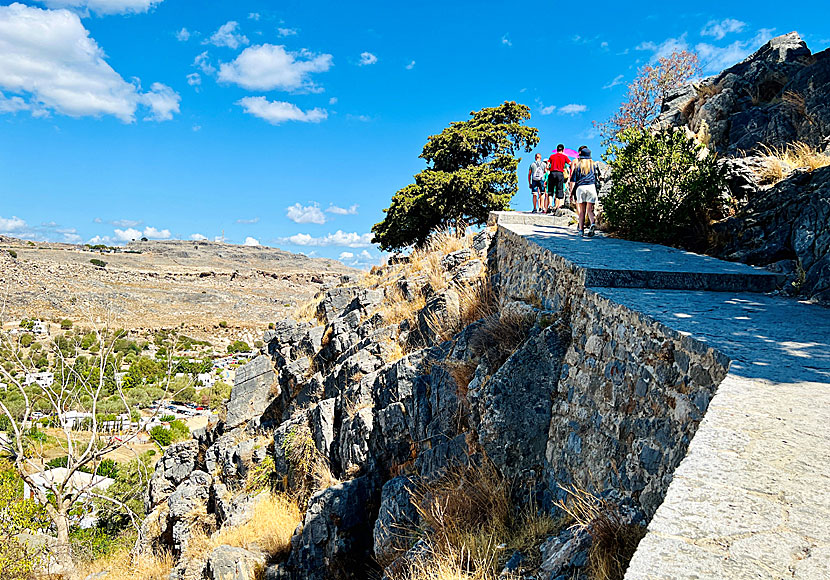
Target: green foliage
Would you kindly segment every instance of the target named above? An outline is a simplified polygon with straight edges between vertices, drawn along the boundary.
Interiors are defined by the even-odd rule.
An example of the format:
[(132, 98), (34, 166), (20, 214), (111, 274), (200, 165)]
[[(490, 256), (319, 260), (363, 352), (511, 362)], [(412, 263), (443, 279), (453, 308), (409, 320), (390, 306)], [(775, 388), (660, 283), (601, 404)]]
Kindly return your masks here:
[(228, 323), (224, 320), (219, 322), (219, 327), (222, 328), (226, 328), (228, 327)]
[(150, 433), (150, 437), (163, 447), (170, 445), (172, 441), (172, 435), (169, 429), (164, 428), (163, 426), (157, 425), (151, 429)]
[(27, 348), (31, 346), (34, 341), (34, 337), (30, 334), (27, 333), (20, 336), (20, 345), (25, 348)]
[[(117, 463), (113, 460), (108, 458), (101, 461), (96, 470), (96, 474), (103, 477), (113, 478), (117, 475), (118, 469)], [(50, 460), (46, 463), (46, 467), (50, 469), (59, 468), (68, 466), (68, 456), (61, 456)], [(89, 465), (86, 465), (79, 468), (78, 470), (85, 473), (90, 473), (91, 469)]]
[(19, 327), (28, 330), (33, 330), (36, 321), (31, 319), (29, 319), (23, 318), (19, 324)]
[(90, 350), (91, 347), (97, 343), (97, 336), (93, 333), (86, 333), (83, 337), (80, 343), (81, 348), (85, 350)]
[(9, 249), (7, 251), (10, 257), (14, 259), (17, 259), (18, 255), (17, 255), (16, 251)]
[(439, 134), (429, 137), (420, 157), (426, 160), (428, 167), (415, 176), (415, 183), (407, 185), (395, 194), (383, 220), (373, 226), (374, 242), (379, 244), (383, 250), (392, 250), (414, 245), (422, 245), (433, 231), (449, 228), (462, 229), (469, 225), (485, 223), (490, 211), (507, 209), (511, 199), (518, 189), (516, 173), (520, 159), (514, 156), (519, 150), (530, 152), (539, 141), (537, 129), (523, 124), (530, 116), (530, 108), (513, 102), (506, 102), (499, 106), (471, 113), (471, 120), (453, 123)]
[(620, 145), (612, 145), (608, 151), (613, 181), (611, 192), (602, 199), (604, 215), (609, 225), (627, 238), (646, 241), (697, 246), (704, 244), (710, 221), (710, 213), (718, 209), (724, 185), (723, 170), (718, 167), (715, 155), (705, 152), (703, 146), (686, 137), (682, 132), (666, 129), (655, 132), (626, 129), (619, 134)]
[(110, 534), (116, 534), (129, 527), (132, 520), (130, 515), (140, 521), (144, 514), (143, 495), (148, 486), (153, 472), (152, 457), (156, 455), (153, 449), (133, 460), (120, 465), (114, 477), (115, 482), (102, 494), (116, 500), (122, 505), (106, 500), (95, 500), (95, 507), (98, 518), (98, 527)]
[(30, 578), (41, 560), (41, 552), (29, 545), (19, 541), (18, 536), (24, 533), (35, 533), (48, 527), (48, 520), (43, 507), (35, 501), (23, 499), (23, 483), (13, 466), (0, 460), (0, 577), (4, 580), (21, 580)]
[(97, 267), (101, 268), (105, 268), (107, 264), (105, 261), (95, 258), (94, 258), (90, 260), (90, 263)]
[(72, 320), (68, 319), (64, 319), (60, 321), (60, 326), (62, 330), (68, 330), (72, 328), (73, 322)]
[(232, 354), (242, 352), (246, 353), (251, 351), (251, 347), (245, 342), (240, 340), (236, 340), (231, 344), (227, 347), (227, 353)]

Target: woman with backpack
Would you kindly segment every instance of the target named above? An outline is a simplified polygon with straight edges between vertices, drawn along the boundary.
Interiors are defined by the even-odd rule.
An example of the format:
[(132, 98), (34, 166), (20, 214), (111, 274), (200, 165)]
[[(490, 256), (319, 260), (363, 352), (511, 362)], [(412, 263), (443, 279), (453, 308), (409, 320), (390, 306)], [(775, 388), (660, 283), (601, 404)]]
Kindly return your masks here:
[(586, 236), (594, 236), (596, 218), (594, 212), (594, 208), (598, 198), (597, 187), (599, 176), (598, 168), (591, 158), (591, 151), (586, 147), (581, 147), (577, 159), (572, 168), (570, 176), (570, 184), (574, 191), (578, 212), (578, 231), (580, 236), (586, 235), (584, 231), (586, 213), (591, 225)]

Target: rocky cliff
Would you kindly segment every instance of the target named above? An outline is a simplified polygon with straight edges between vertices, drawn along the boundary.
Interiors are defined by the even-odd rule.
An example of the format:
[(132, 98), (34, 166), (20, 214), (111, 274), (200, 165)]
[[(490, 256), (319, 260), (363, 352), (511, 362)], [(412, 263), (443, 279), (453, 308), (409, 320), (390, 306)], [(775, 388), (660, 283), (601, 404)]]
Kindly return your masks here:
[[(813, 54), (796, 32), (773, 39), (744, 61), (715, 76), (685, 86), (669, 95), (658, 122), (682, 128), (701, 139), (720, 155), (726, 168), (730, 193), (737, 205), (736, 215), (715, 225), (712, 254), (718, 257), (768, 267), (789, 277), (782, 288), (786, 293), (805, 297), (826, 305), (830, 303), (830, 191), (830, 170), (815, 167), (830, 164), (830, 60), (830, 50)], [(801, 144), (813, 159), (788, 162), (776, 158), (794, 144)]]
[[(722, 355), (660, 328), (646, 318), (586, 290), (578, 274), (522, 238), (500, 230), (494, 241), (488, 231), (467, 240), (463, 248), (427, 259), (435, 269), (425, 273), (419, 264), (395, 264), (369, 278), (365, 285), (334, 288), (322, 294), (312, 321), (283, 320), (265, 333), (266, 353), (240, 370), (225, 414), (190, 441), (169, 447), (157, 469), (146, 498), (145, 547), (169, 549), (181, 558), (172, 578), (246, 578), (250, 575), (223, 575), (213, 570), (234, 569), (227, 556), (261, 564), (266, 578), (364, 578), (385, 573), (397, 578), (431, 539), (418, 505), (426, 488), (458, 469), (486, 465), (510, 486), (516, 504), (556, 515), (570, 485), (589, 490), (619, 508), (627, 525), (647, 521), (655, 511), (729, 363)], [(251, 475), (265, 470), (270, 487), (299, 496), (305, 513), (286, 550), (275, 556), (223, 545), (194, 557), (192, 533), (238, 526), (250, 519), (263, 490), (250, 488)], [(581, 576), (588, 542), (585, 534), (567, 530), (541, 538), (531, 551), (544, 557), (526, 568), (549, 578)], [(407, 302), (415, 308), (402, 316), (399, 308)], [(540, 267), (551, 276), (536, 276)]]

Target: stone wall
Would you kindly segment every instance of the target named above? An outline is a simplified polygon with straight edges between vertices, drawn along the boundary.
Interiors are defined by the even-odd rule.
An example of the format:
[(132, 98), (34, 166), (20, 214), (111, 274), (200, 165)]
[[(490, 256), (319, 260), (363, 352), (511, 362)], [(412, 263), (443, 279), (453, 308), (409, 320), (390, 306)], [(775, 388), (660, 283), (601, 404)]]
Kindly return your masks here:
[(558, 383), (553, 391), (550, 426), (547, 436), (546, 473), (549, 490), (556, 493), (560, 486), (571, 482), (602, 492), (613, 490), (636, 501), (649, 518), (663, 500), (674, 470), (681, 461), (717, 387), (727, 374), (729, 361), (723, 354), (635, 311), (618, 304), (583, 286), (584, 272), (566, 260), (504, 228), (499, 228), (490, 261), (503, 301), (521, 300), (561, 314), (570, 322), (571, 340), (565, 353)]

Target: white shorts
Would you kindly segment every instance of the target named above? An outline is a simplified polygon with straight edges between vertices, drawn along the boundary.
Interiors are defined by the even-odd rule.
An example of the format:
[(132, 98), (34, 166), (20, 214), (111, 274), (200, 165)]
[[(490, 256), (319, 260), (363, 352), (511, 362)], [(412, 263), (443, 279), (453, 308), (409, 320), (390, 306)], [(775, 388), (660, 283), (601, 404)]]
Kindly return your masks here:
[(597, 191), (595, 185), (583, 185), (577, 187), (575, 192), (577, 203), (589, 203), (596, 204), (597, 200)]

